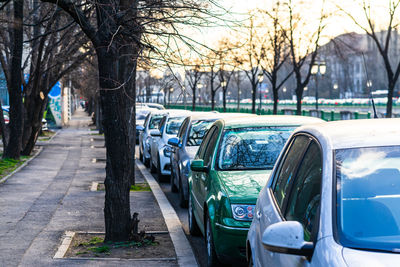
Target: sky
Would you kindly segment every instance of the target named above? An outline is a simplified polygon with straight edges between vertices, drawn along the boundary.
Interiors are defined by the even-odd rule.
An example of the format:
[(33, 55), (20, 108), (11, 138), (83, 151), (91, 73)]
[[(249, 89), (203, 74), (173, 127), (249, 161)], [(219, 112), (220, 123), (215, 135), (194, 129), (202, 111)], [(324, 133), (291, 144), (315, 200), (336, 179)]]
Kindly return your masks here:
[[(350, 11), (351, 15), (355, 17), (365, 25), (364, 16), (360, 4), (361, 0), (325, 0), (324, 8), (326, 12), (330, 12), (331, 14), (330, 18), (326, 21), (326, 27), (324, 33), (323, 43), (327, 42), (333, 37), (348, 32), (356, 32), (361, 33), (363, 32), (349, 17), (338, 11), (338, 6)], [(266, 9), (274, 2), (270, 0), (220, 0), (219, 2), (228, 10), (232, 11), (232, 16), (240, 20), (241, 16), (240, 14), (246, 13), (250, 10), (257, 8)], [(323, 0), (292, 0), (303, 16), (310, 19), (310, 21), (315, 20), (320, 12)], [(381, 23), (386, 24), (384, 20), (388, 17), (387, 14), (386, 7), (389, 0), (369, 0), (373, 8), (372, 10), (377, 13), (374, 17), (378, 18), (377, 24)], [(214, 42), (227, 32), (227, 31), (222, 28), (216, 28), (204, 30), (204, 42)], [(305, 7), (300, 9), (301, 5), (299, 2), (304, 2)], [(400, 12), (398, 10), (398, 17), (400, 17)], [(310, 25), (315, 25), (315, 23), (310, 23)]]

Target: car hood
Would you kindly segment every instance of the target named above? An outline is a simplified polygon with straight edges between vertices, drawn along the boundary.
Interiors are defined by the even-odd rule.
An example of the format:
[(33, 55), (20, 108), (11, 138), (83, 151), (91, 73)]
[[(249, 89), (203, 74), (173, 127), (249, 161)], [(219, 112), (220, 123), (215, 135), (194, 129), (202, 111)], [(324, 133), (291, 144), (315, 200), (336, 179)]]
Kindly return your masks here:
[(195, 155), (197, 152), (199, 148), (199, 146), (186, 146), (186, 151), (189, 158), (191, 161), (195, 156)]
[(271, 170), (248, 170), (246, 171), (219, 171), (218, 174), (220, 180), (223, 185), (231, 203), (255, 204), (259, 193), (265, 185), (269, 177)]
[(369, 251), (355, 249), (347, 248), (343, 248), (343, 254), (342, 254), (347, 266), (363, 266), (367, 267), (386, 266), (392, 266), (397, 265), (396, 263), (400, 262), (400, 254), (396, 253)]

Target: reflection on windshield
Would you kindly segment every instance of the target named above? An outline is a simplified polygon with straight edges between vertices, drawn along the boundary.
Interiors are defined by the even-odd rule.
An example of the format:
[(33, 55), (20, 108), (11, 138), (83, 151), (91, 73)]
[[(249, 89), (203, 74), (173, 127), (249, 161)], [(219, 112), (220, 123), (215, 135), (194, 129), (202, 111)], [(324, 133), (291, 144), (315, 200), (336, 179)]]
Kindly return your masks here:
[(214, 120), (201, 120), (193, 122), (190, 131), (187, 141), (187, 146), (200, 146), (201, 143), (206, 133), (216, 119)]
[(160, 123), (163, 117), (162, 115), (158, 116), (153, 116), (150, 121), (149, 125), (149, 129), (158, 129), (160, 125)]
[(220, 152), (218, 163), (219, 168), (223, 170), (235, 170), (258, 169), (272, 169), (273, 166), (285, 143), (294, 129), (293, 127), (252, 127), (250, 128), (243, 128), (228, 130), (224, 132), (224, 136), (219, 151)]
[(180, 127), (186, 117), (177, 117), (173, 118), (169, 118), (166, 125), (166, 133), (170, 135), (177, 135)]
[(377, 147), (336, 150), (336, 157), (337, 183), (337, 219), (340, 242), (345, 246), (360, 248), (392, 251), (400, 248), (400, 233), (399, 229), (400, 223), (400, 146), (394, 146), (392, 147)]

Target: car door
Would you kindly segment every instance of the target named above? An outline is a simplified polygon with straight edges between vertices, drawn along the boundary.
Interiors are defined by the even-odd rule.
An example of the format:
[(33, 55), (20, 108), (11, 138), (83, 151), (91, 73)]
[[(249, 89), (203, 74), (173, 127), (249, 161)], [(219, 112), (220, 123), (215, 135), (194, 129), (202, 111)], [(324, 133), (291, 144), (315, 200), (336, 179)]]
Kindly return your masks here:
[(257, 246), (255, 246), (255, 262), (256, 266), (268, 265), (273, 266), (279, 262), (279, 256), (269, 251), (265, 250), (261, 242), (263, 233), (266, 227), (272, 224), (282, 221), (282, 211), (284, 207), (284, 202), (294, 176), (297, 170), (297, 166), (303, 155), (305, 150), (308, 146), (310, 139), (306, 136), (299, 135), (292, 138), (283, 155), (277, 163), (276, 163), (278, 167), (272, 178), (272, 182), (264, 198), (259, 198), (258, 209), (256, 213), (256, 219), (258, 222), (256, 225), (256, 238)]
[[(320, 147), (316, 141), (312, 140), (309, 145), (298, 168), (297, 173), (285, 202), (285, 213), (284, 218), (288, 221), (298, 221), (303, 225), (304, 231), (304, 240), (308, 242), (316, 242), (319, 226), (319, 209), (321, 197), (322, 171), (322, 155)], [(310, 263), (305, 257), (286, 254), (279, 254), (279, 258), (280, 266), (308, 266)]]
[[(185, 120), (182, 124), (178, 133), (178, 137), (180, 141), (181, 145), (181, 147), (179, 148), (175, 148), (176, 150), (175, 157), (176, 155), (175, 161), (176, 159), (175, 165), (176, 163), (176, 173), (178, 176), (176, 177), (180, 177), (180, 172), (182, 169), (182, 161), (184, 160), (185, 150), (185, 144), (184, 140), (186, 135), (187, 130), (190, 124), (190, 117), (189, 117), (185, 119)], [(179, 187), (179, 181), (177, 181)]]
[[(203, 156), (204, 166), (210, 167), (209, 168), (209, 172), (203, 172), (198, 175), (200, 176), (199, 183), (199, 199), (200, 203), (205, 203), (206, 199), (208, 195), (208, 191), (210, 183), (210, 171), (212, 166), (212, 162), (216, 149), (216, 145), (218, 140), (219, 134), (219, 132), (218, 127), (214, 126), (213, 130), (211, 133), (210, 138), (208, 142), (207, 147), (205, 151)], [(204, 221), (203, 214), (204, 216), (204, 211), (201, 215), (202, 219), (202, 221)]]
[[(151, 159), (155, 167), (156, 165), (157, 167), (157, 156), (159, 143), (161, 139), (161, 136), (158, 136), (154, 137), (154, 135), (151, 139)], [(167, 116), (164, 116), (160, 122), (159, 130), (162, 135), (167, 120)]]
[[(200, 172), (192, 171), (192, 194), (194, 198), (196, 207), (195, 210), (196, 217), (199, 218), (199, 224), (203, 226), (203, 205), (204, 201), (202, 195), (205, 194), (200, 191), (204, 190), (203, 183), (203, 179), (205, 179), (206, 172)], [(210, 139), (214, 136), (214, 134), (217, 130), (217, 126), (213, 126), (208, 132), (204, 138), (202, 142), (196, 155), (195, 159), (203, 159), (204, 161), (204, 156), (209, 144)]]

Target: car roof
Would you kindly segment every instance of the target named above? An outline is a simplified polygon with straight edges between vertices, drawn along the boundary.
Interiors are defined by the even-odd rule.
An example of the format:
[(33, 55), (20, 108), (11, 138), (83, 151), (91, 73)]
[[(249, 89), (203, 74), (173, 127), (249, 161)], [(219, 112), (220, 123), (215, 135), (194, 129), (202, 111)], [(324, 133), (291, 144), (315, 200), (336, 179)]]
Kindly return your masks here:
[(191, 120), (210, 119), (217, 119), (239, 117), (246, 117), (253, 116), (256, 114), (237, 113), (224, 113), (206, 112), (192, 112), (192, 113), (187, 116), (189, 116), (193, 119)]
[(296, 132), (306, 132), (312, 134), (319, 140), (324, 143), (332, 149), (351, 148), (362, 147), (381, 146), (400, 145), (400, 118), (382, 119), (373, 119), (353, 120), (335, 121), (318, 124), (303, 126), (297, 129)]
[(262, 115), (260, 116), (253, 116), (250, 121), (248, 117), (232, 118), (226, 118), (222, 119), (225, 125), (225, 129), (232, 128), (250, 127), (259, 126), (297, 126), (314, 123), (320, 123), (325, 122), (318, 118), (313, 117), (290, 115)]

